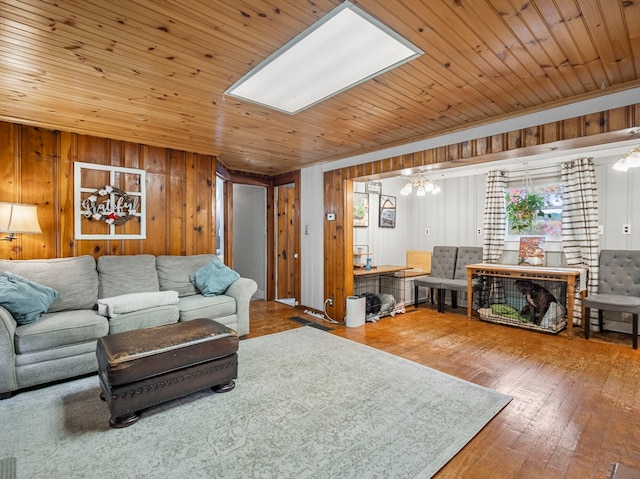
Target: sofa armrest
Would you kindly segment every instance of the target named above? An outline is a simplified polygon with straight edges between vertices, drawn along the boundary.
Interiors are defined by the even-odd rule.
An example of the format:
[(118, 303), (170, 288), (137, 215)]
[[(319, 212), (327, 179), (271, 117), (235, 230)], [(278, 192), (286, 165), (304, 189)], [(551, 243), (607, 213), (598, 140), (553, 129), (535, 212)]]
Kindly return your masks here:
[(14, 337), (17, 324), (11, 313), (0, 305), (0, 397), (5, 393), (9, 393), (17, 389), (17, 381), (15, 371), (15, 362), (16, 364), (14, 345)]
[(228, 287), (224, 294), (234, 298), (236, 301), (237, 312), (236, 310), (238, 326), (237, 330), (238, 336), (243, 336), (249, 334), (250, 326), (249, 314), (251, 297), (257, 290), (257, 283), (251, 279), (242, 277), (238, 279)]

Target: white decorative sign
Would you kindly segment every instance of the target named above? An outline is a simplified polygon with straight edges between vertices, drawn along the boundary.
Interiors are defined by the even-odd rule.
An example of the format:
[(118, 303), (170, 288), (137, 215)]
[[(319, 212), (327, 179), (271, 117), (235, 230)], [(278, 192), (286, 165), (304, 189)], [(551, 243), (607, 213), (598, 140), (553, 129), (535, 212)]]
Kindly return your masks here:
[(108, 224), (113, 224), (117, 225), (122, 224), (130, 219), (135, 217), (139, 203), (139, 198), (129, 196), (122, 190), (106, 184), (105, 186), (97, 190), (90, 196), (81, 200), (81, 214), (85, 217), (91, 220), (101, 220)]
[(75, 162), (74, 171), (75, 239), (146, 239), (145, 190), (145, 171), (138, 169)]

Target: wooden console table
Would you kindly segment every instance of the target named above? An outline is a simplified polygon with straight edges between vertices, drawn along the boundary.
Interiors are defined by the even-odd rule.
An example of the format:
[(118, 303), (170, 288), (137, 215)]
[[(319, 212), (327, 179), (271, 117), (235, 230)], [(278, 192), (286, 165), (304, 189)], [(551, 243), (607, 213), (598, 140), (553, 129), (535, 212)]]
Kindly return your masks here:
[[(581, 297), (586, 297), (586, 280), (587, 270), (579, 268), (544, 267), (509, 265), (497, 264), (480, 263), (478, 264), (467, 265), (468, 293), (468, 298), (472, 298), (473, 288), (472, 283), (473, 279), (479, 276), (486, 276), (519, 279), (517, 278), (553, 280), (567, 282), (567, 333), (569, 338), (573, 338), (573, 320), (576, 284), (576, 279), (581, 279), (578, 284)], [(472, 318), (473, 301), (468, 301), (467, 312), (468, 319)]]
[(399, 272), (405, 270), (412, 269), (406, 266), (388, 265), (381, 265), (379, 266), (375, 266), (368, 270), (362, 268), (354, 269), (354, 273), (353, 273), (355, 277), (362, 276), (371, 276), (392, 273)]

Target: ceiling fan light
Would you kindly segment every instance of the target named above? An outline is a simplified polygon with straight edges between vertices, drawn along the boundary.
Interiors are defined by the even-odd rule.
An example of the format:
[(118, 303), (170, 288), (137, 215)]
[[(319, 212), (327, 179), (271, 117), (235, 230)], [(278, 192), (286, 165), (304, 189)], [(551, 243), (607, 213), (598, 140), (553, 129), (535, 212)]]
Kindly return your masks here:
[(640, 167), (640, 147), (638, 147), (633, 150), (627, 154), (626, 161), (629, 167), (633, 168), (634, 167)]
[(416, 176), (409, 178), (407, 184), (400, 190), (400, 194), (405, 196), (410, 195), (414, 187), (416, 190), (416, 196), (424, 197), (426, 193), (431, 192), (432, 194), (436, 194), (440, 192), (441, 188), (435, 183), (431, 180), (424, 177), (420, 172)]
[(629, 170), (629, 166), (627, 163), (625, 158), (621, 158), (613, 165), (613, 169), (619, 171), (625, 172)]
[(626, 172), (629, 168), (633, 168), (640, 167), (640, 145), (631, 150), (616, 162), (613, 166), (614, 170)]

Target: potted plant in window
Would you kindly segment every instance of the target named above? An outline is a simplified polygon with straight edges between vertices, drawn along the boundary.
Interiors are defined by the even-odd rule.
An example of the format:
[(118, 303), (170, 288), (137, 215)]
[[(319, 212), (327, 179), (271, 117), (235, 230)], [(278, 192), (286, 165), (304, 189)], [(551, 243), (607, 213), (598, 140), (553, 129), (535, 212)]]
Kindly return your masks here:
[(546, 217), (551, 218), (551, 214), (545, 214), (542, 210), (545, 205), (544, 197), (537, 193), (530, 191), (523, 191), (522, 194), (514, 195), (506, 194), (506, 213), (510, 230), (515, 230), (519, 234), (529, 234), (533, 232), (534, 221), (538, 218), (542, 218)]

